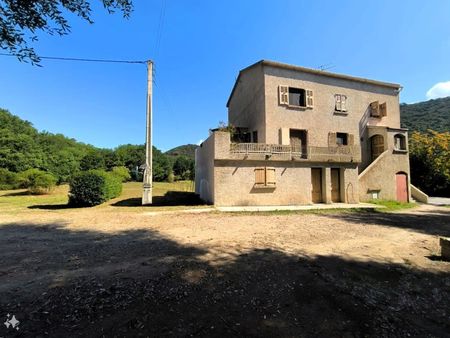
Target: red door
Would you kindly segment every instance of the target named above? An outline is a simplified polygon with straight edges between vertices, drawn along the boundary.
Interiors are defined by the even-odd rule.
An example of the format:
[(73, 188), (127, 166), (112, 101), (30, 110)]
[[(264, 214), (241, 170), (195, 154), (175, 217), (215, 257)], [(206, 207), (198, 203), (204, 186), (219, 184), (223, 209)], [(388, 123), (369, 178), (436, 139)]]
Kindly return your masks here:
[(397, 201), (402, 202), (408, 202), (408, 198), (407, 179), (407, 175), (403, 173), (397, 173), (396, 176), (397, 197)]

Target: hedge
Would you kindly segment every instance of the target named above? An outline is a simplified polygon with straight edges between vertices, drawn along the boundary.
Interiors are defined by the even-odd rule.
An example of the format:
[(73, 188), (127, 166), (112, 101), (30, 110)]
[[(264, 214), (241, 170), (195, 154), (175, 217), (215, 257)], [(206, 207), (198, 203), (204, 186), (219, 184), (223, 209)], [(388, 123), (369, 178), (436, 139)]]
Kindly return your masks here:
[(102, 170), (88, 170), (90, 171), (81, 172), (73, 177), (70, 183), (69, 200), (69, 204), (75, 206), (93, 206), (101, 204), (120, 195), (122, 191), (122, 181), (116, 176)]
[(8, 170), (9, 169), (4, 168), (0, 168), (0, 190), (9, 190), (14, 189), (18, 186), (17, 179), (17, 174)]
[(21, 188), (25, 188), (29, 190), (33, 194), (45, 194), (50, 192), (55, 186), (57, 182), (57, 178), (52, 174), (38, 169), (32, 168), (17, 174), (17, 180), (18, 184)]

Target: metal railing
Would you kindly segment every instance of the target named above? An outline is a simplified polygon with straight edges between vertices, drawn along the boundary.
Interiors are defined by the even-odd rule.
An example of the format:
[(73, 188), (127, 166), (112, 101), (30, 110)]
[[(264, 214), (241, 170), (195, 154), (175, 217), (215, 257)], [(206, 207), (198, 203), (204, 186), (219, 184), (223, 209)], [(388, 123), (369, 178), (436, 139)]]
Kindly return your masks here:
[(230, 150), (231, 154), (242, 154), (247, 156), (253, 154), (270, 155), (281, 155), (281, 157), (288, 159), (305, 159), (315, 161), (333, 161), (348, 162), (352, 161), (356, 162), (360, 161), (360, 150), (358, 146), (339, 146), (325, 147), (309, 146), (305, 147), (274, 144), (252, 143), (231, 143)]

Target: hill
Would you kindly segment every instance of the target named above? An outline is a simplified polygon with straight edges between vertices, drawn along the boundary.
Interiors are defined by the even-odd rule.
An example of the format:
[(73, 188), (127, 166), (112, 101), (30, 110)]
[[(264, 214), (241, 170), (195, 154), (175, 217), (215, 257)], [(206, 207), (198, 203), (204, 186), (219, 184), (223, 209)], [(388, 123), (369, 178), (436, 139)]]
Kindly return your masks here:
[(412, 104), (408, 104), (402, 103), (400, 106), (402, 126), (403, 127), (410, 129), (410, 131), (417, 131), (424, 132), (428, 129), (431, 129), (440, 132), (450, 131), (450, 97), (446, 97)]
[(195, 160), (195, 151), (198, 146), (194, 144), (189, 144), (185, 145), (182, 145), (169, 150), (164, 154), (171, 156), (172, 157), (185, 156), (193, 160)]

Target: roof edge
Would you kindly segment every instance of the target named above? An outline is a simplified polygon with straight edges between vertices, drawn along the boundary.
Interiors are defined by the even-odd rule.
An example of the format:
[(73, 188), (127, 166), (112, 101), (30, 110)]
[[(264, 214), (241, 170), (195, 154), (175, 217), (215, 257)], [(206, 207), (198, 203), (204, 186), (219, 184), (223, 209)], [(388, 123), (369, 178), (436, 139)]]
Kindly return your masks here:
[(242, 73), (258, 65), (268, 66), (290, 70), (298, 71), (312, 74), (341, 79), (352, 81), (384, 87), (400, 90), (399, 89), (403, 87), (399, 84), (381, 81), (369, 79), (365, 78), (330, 72), (308, 68), (299, 66), (282, 63), (269, 60), (261, 60), (241, 70), (240, 71), (228, 99), (226, 107), (228, 107), (235, 90), (238, 82)]

